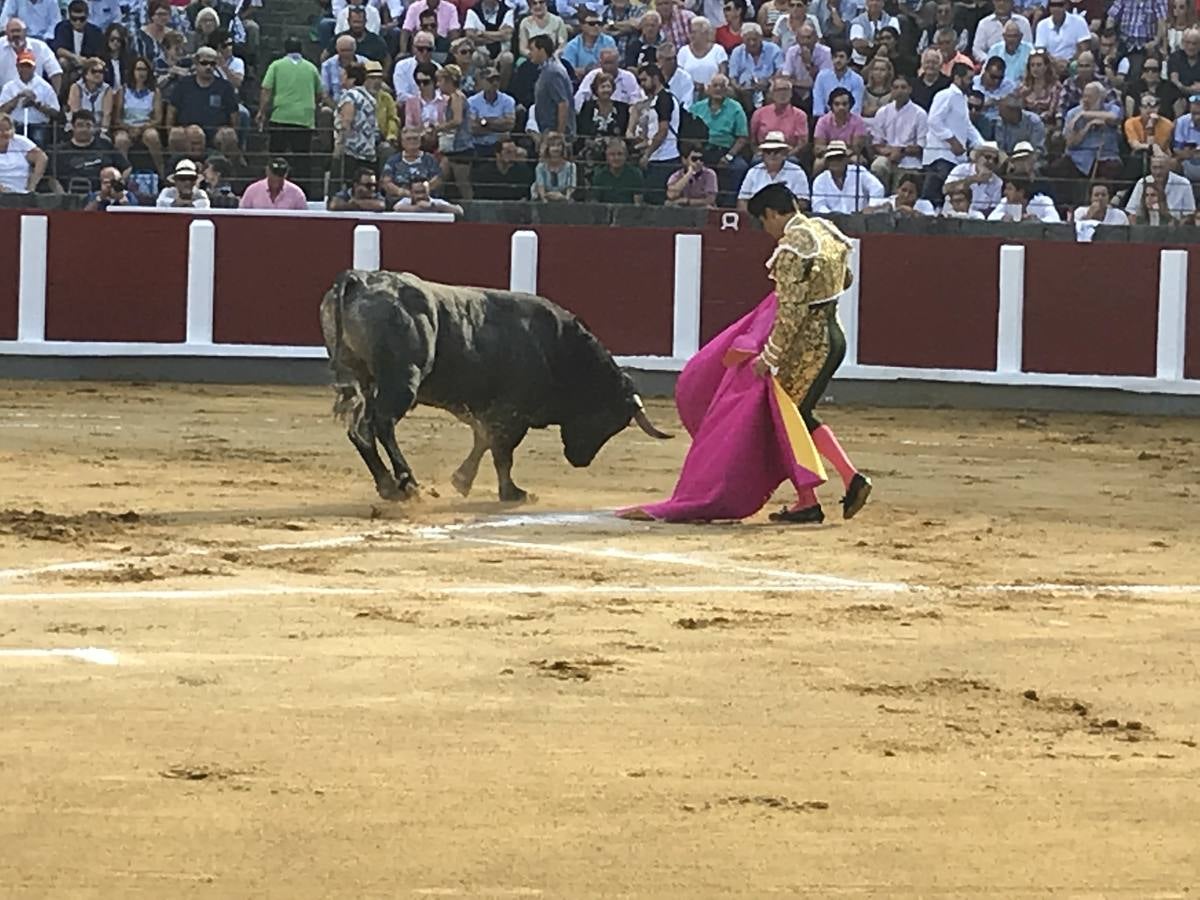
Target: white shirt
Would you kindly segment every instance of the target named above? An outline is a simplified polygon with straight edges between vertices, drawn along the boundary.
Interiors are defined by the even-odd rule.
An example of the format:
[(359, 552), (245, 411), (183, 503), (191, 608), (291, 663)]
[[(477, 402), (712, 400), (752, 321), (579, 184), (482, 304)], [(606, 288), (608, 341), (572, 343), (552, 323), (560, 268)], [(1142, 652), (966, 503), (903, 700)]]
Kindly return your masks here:
[[(878, 32), (885, 27), (891, 27), (900, 33), (900, 28), (897, 18), (884, 13), (879, 20), (873, 21), (864, 13), (851, 21), (849, 33), (851, 42), (858, 40), (865, 40), (869, 43), (873, 43)], [(852, 49), (852, 62), (857, 66), (863, 66), (866, 62), (866, 57), (857, 51)]]
[[(937, 212), (931, 202), (923, 198), (918, 198), (912, 207), (916, 213), (928, 216), (936, 216)], [(896, 194), (885, 198), (874, 206), (886, 205), (893, 210), (897, 209), (897, 199)]]
[(1110, 205), (1106, 210), (1103, 220), (1096, 220), (1088, 217), (1089, 207), (1079, 207), (1074, 210), (1074, 220), (1076, 237), (1079, 242), (1092, 242), (1096, 228), (1100, 225), (1128, 226), (1129, 222), (1125, 213), (1119, 209)]
[(685, 107), (690, 108), (694, 100), (695, 85), (690, 76), (682, 69), (677, 67), (675, 72), (666, 85), (667, 90)]
[[(1170, 172), (1166, 180), (1165, 191), (1167, 208), (1174, 217), (1194, 213), (1196, 209), (1195, 199), (1190, 181), (1186, 177)], [(1125, 207), (1126, 213), (1135, 214), (1140, 210), (1145, 180), (1153, 178), (1149, 175), (1135, 183)]]
[[(465, 18), (464, 30), (468, 32), (484, 33), (489, 30), (486, 25), (473, 8), (467, 11)], [(515, 20), (513, 11), (510, 7), (501, 21), (500, 28), (508, 27), (513, 29)]]
[(1080, 15), (1073, 13), (1066, 13), (1061, 27), (1056, 27), (1050, 15), (1039, 21), (1036, 30), (1035, 47), (1046, 49), (1049, 55), (1059, 60), (1070, 60), (1075, 56), (1078, 42), (1091, 38), (1091, 32), (1086, 20)]
[[(63, 73), (54, 53), (45, 42), (32, 37), (27, 37), (25, 48), (34, 54), (36, 61), (35, 73), (48, 81), (54, 76)], [(4, 84), (17, 78), (16, 52), (7, 40), (0, 38), (0, 84)]]
[[(970, 120), (966, 96), (954, 83), (934, 96), (927, 119), (927, 138), (921, 164), (926, 165), (938, 160), (946, 160), (956, 163), (962, 163), (967, 159), (966, 150), (982, 141), (982, 137)], [(951, 149), (949, 143), (950, 138), (957, 138), (964, 148), (964, 153), (956, 155)]]
[[(1001, 23), (994, 13), (983, 18), (978, 24), (973, 45), (973, 54), (975, 59), (981, 63), (987, 60), (993, 45), (1003, 41), (1003, 32), (1007, 22)], [(1016, 23), (1020, 30), (1024, 42), (1033, 43), (1033, 38), (1032, 30), (1028, 20), (1022, 15), (1015, 13), (1011, 13), (1010, 20)]]
[[(365, 6), (366, 20), (365, 26), (367, 31), (377, 34), (381, 32), (381, 18), (379, 10), (373, 5)], [(350, 6), (346, 5), (337, 16), (335, 23), (335, 34), (340, 34), (349, 30), (348, 18)]]
[(805, 198), (809, 196), (810, 188), (806, 173), (800, 166), (790, 160), (786, 160), (779, 172), (772, 177), (767, 171), (764, 163), (759, 163), (748, 170), (738, 192), (738, 200), (748, 200), (763, 188), (772, 183), (781, 183), (786, 185), (797, 198)]
[[(638, 102), (645, 99), (645, 95), (639, 84), (637, 77), (627, 69), (619, 69), (614, 80), (613, 100), (631, 104)], [(596, 77), (602, 71), (597, 68), (587, 73), (581, 82), (574, 96), (574, 102), (576, 113), (580, 110), (586, 101), (593, 98), (591, 87)]]
[(975, 209), (971, 209), (966, 212), (959, 212), (945, 206), (940, 213), (941, 217), (947, 218), (973, 220), (979, 220), (981, 221), (985, 219), (984, 214)]
[(5, 0), (0, 11), (0, 22), (6, 23), (12, 18), (20, 19), (25, 22), (27, 35), (47, 41), (53, 40), (55, 26), (63, 19), (63, 12), (57, 0)]
[[(902, 108), (897, 108), (895, 101), (887, 103), (877, 111), (875, 116), (867, 120), (873, 142), (893, 147), (917, 146), (924, 147), (927, 138), (928, 116), (922, 108), (910, 100)], [(918, 169), (922, 167), (922, 158), (918, 155), (905, 155), (898, 163), (899, 167), (904, 168)]]
[(22, 193), (27, 192), (31, 166), (26, 155), (32, 150), (37, 149), (35, 144), (23, 136), (13, 133), (9, 141), (7, 150), (0, 154), (0, 184), (9, 191)]
[[(411, 56), (401, 60), (396, 64), (393, 75), (393, 86), (397, 104), (402, 105), (410, 97), (419, 95), (419, 91), (414, 79), (414, 72), (418, 61), (415, 57)], [(442, 68), (435, 61), (434, 63), (437, 68)]]
[(1031, 214), (1042, 223), (1060, 223), (1061, 219), (1052, 201), (1045, 194), (1035, 194), (1028, 202), (1024, 211), (1019, 205), (1006, 201), (999, 203), (986, 218), (990, 221), (1020, 222), (1025, 220), (1025, 214)]
[[(680, 123), (680, 102), (664, 89), (657, 97), (667, 96), (673, 98), (668, 130), (657, 150), (650, 155), (650, 161), (654, 162), (674, 160), (679, 157), (679, 152), (677, 136)], [(652, 141), (655, 136), (661, 123), (655, 107), (657, 102), (657, 98), (648, 103), (644, 115), (646, 119), (647, 135)]]
[[(430, 197), (427, 202), (432, 210), (442, 210), (457, 213), (457, 206), (449, 201), (442, 198)], [(396, 206), (412, 206), (413, 202), (411, 198), (406, 196), (397, 201)]]
[[(177, 192), (175, 187), (167, 187), (162, 190), (156, 200), (156, 207), (176, 207)], [(210, 209), (210, 201), (205, 191), (198, 187), (193, 189), (192, 204), (182, 208)]]
[[(29, 90), (33, 92), (38, 103), (56, 111), (60, 109), (59, 100), (51, 85), (44, 79), (36, 75), (27, 83), (16, 79), (5, 84), (0, 91), (0, 106), (2, 106), (24, 91)], [(14, 123), (21, 125), (26, 123), (38, 125), (47, 123), (50, 119), (44, 113), (37, 109), (20, 101), (10, 114)]]
[[(331, 11), (336, 19), (340, 19), (344, 10), (348, 8), (349, 4), (348, 0), (332, 0), (331, 7)], [(380, 5), (380, 0), (367, 0), (367, 5), (376, 9), (377, 13)]]
[(689, 45), (685, 45), (677, 51), (677, 61), (679, 69), (685, 71), (695, 84), (706, 85), (719, 70), (720, 65), (728, 63), (728, 54), (722, 46), (714, 43), (709, 52), (699, 59), (694, 56)]
[[(999, 176), (993, 173), (988, 180), (982, 183), (974, 183), (970, 185), (972, 197), (972, 208), (984, 213), (988, 212), (1002, 202), (1003, 183)], [(974, 163), (964, 163), (954, 167), (947, 176), (945, 181), (946, 189), (953, 181), (962, 181), (975, 175), (976, 168)]]
[(875, 176), (862, 165), (847, 164), (843, 186), (839, 188), (829, 170), (822, 171), (815, 179), (812, 186), (812, 210), (818, 213), (855, 213), (883, 199), (885, 194), (883, 186)]

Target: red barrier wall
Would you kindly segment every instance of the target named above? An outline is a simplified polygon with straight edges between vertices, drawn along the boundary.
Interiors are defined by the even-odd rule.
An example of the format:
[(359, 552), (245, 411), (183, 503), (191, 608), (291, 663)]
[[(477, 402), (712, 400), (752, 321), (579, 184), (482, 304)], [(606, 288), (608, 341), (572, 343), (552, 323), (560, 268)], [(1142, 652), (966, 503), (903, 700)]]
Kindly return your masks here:
[(1154, 376), (1156, 366), (1158, 271), (1159, 246), (1117, 243), (1083, 244), (1031, 241), (1026, 247), (1026, 261), (1023, 338), (1023, 370), (1052, 373)]
[(1200, 250), (1189, 248), (1188, 269), (1188, 310), (1186, 328), (1186, 346), (1184, 376), (1190, 379), (1200, 379)]
[(862, 240), (858, 358), (859, 364), (979, 370), (990, 370), (995, 368), (998, 306), (999, 239), (871, 234)]
[(720, 231), (714, 229), (703, 233), (701, 285), (701, 344), (709, 340), (756, 305), (774, 286), (767, 274), (765, 263), (774, 249), (774, 241), (762, 230)]
[(21, 213), (16, 211), (4, 211), (0, 216), (0, 340), (15, 340), (17, 334), (20, 226)]
[(431, 281), (494, 288), (507, 289), (511, 238), (514, 226), (462, 223), (451, 225), (436, 223), (386, 223), (381, 225), (381, 268), (390, 271), (409, 271)]
[(46, 310), (46, 340), (160, 342), (182, 342), (186, 336), (186, 291), (189, 218), (185, 216), (60, 212), (49, 215)]

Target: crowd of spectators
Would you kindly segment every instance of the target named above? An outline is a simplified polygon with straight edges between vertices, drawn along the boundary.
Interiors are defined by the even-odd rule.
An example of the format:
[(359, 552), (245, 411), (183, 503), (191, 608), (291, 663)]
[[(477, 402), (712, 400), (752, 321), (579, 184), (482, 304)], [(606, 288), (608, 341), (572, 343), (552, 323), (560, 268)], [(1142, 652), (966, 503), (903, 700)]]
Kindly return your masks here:
[[(330, 209), (368, 211), (404, 206), (454, 211), (474, 199), (564, 203), (583, 201), (738, 207), (764, 185), (783, 181), (816, 212), (961, 217), (1011, 221), (1191, 224), (1200, 174), (1200, 29), (1193, 0), (817, 0), (657, 0), (645, 6), (638, 0), (333, 0), (311, 24), (315, 50), (290, 37), (283, 56), (258, 69), (257, 0), (136, 0), (128, 6), (108, 0), (4, 0), (0, 71), (0, 192), (42, 188), (86, 194), (93, 208), (115, 203), (289, 208), (322, 198)], [(254, 132), (259, 132), (267, 171), (247, 157)]]

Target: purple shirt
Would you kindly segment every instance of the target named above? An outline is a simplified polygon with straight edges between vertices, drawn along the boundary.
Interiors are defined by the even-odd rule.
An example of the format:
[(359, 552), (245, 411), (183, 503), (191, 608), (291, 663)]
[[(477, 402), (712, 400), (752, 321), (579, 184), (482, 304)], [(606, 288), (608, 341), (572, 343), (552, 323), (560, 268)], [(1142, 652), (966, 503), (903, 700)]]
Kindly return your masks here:
[[(718, 182), (716, 172), (707, 166), (702, 169), (700, 177), (692, 179), (684, 188), (681, 194), (681, 198), (691, 200), (700, 200), (716, 194), (718, 190)], [(686, 169), (680, 169), (673, 173), (668, 180), (668, 187), (686, 176)]]
[(243, 209), (286, 210), (307, 210), (307, 201), (304, 193), (296, 184), (285, 180), (277, 197), (272, 199), (268, 186), (267, 178), (263, 178), (247, 187), (240, 201), (239, 208)]

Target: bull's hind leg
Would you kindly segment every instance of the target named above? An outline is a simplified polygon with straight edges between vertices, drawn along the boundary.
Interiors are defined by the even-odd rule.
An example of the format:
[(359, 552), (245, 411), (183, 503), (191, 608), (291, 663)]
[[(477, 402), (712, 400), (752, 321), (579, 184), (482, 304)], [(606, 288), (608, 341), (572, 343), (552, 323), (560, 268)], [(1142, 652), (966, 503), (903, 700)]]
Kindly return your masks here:
[(497, 475), (499, 488), (499, 498), (502, 502), (519, 503), (528, 500), (528, 494), (513, 482), (511, 475), (514, 451), (527, 433), (527, 429), (520, 429), (517, 433), (493, 431), (493, 435), (491, 447), (493, 460)]
[(411, 496), (416, 493), (418, 485), (413, 473), (397, 444), (395, 433), (396, 424), (411, 408), (415, 402), (419, 374), (415, 368), (407, 369), (398, 379), (379, 384), (372, 410), (373, 427), (378, 440), (390, 460), (395, 476), (398, 497)]
[(479, 423), (472, 419), (460, 416), (460, 420), (470, 425), (473, 431), (474, 443), (470, 452), (450, 478), (452, 486), (464, 497), (469, 496), (481, 462), (490, 445), (486, 429)]

